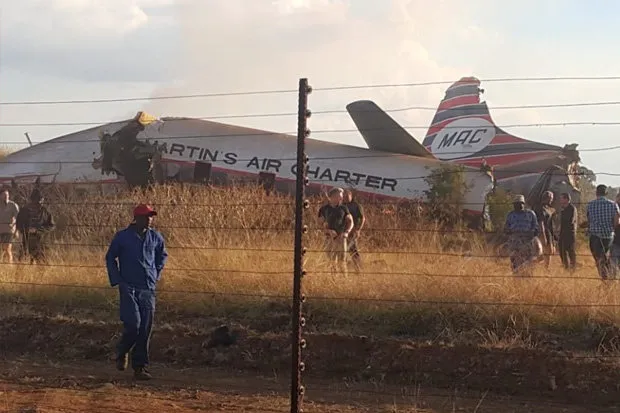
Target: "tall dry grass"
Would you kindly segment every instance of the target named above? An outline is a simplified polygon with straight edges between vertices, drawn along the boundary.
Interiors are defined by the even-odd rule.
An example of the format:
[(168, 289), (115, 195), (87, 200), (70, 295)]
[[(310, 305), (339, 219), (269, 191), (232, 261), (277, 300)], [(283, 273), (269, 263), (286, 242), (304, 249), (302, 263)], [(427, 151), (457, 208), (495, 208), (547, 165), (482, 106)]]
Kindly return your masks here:
[[(585, 244), (580, 246), (580, 269), (572, 276), (562, 272), (558, 256), (553, 257), (551, 269), (537, 268), (533, 279), (516, 279), (511, 275), (507, 258), (484, 258), (495, 253), (479, 235), (442, 232), (407, 209), (391, 205), (364, 205), (368, 221), (360, 243), (365, 266), (363, 273), (332, 274), (321, 250), (322, 237), (316, 216), (320, 200), (314, 199), (304, 218), (310, 229), (306, 238), (307, 255), (305, 265), (308, 272), (303, 284), (307, 300), (308, 329), (382, 335), (416, 335), (472, 338), (483, 336), (492, 341), (493, 331), (510, 329), (518, 334), (532, 330), (547, 329), (562, 331), (614, 324), (620, 320), (618, 288), (615, 284), (604, 284), (599, 280)], [(106, 311), (116, 309), (116, 291), (109, 286), (104, 266), (104, 254), (113, 233), (130, 223), (132, 207), (141, 201), (156, 205), (159, 212), (155, 225), (166, 237), (170, 257), (160, 286), (159, 307), (165, 313), (201, 315), (241, 321), (281, 319), (278, 329), (286, 329), (292, 284), (294, 208), (292, 198), (280, 195), (267, 196), (261, 190), (246, 188), (218, 189), (189, 186), (166, 186), (147, 193), (92, 194), (87, 196), (48, 194), (48, 204), (58, 226), (49, 240), (49, 266), (7, 265), (0, 266), (0, 281), (5, 299)]]

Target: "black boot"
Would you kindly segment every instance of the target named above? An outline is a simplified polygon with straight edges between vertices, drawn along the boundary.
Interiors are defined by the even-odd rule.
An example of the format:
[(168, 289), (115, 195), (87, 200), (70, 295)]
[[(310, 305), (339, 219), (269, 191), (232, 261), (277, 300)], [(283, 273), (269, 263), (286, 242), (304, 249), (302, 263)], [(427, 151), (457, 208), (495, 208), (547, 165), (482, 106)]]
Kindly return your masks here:
[(153, 377), (152, 376), (148, 371), (146, 367), (138, 367), (134, 369), (134, 378), (137, 380), (149, 380)]

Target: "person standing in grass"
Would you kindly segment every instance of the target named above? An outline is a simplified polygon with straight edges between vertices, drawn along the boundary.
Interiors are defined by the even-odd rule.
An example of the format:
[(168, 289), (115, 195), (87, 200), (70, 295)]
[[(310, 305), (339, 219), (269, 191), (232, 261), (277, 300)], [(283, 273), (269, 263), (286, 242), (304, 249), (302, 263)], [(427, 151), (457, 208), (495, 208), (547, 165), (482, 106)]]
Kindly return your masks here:
[[(614, 278), (617, 278), (620, 271), (620, 223), (617, 223), (615, 226), (613, 242), (611, 248), (611, 268)], [(620, 205), (620, 193), (618, 193), (616, 197), (616, 205)]]
[(149, 349), (155, 311), (156, 293), (156, 286), (161, 277), (168, 256), (163, 236), (157, 231), (151, 228), (154, 216), (158, 214), (149, 205), (140, 204), (134, 210), (134, 222), (124, 229), (116, 233), (112, 240), (105, 257), (110, 286), (119, 288), (120, 302), (120, 319), (123, 323), (124, 328), (121, 339), (117, 345), (116, 366), (118, 370), (123, 371), (128, 367), (128, 355), (131, 350), (131, 361), (135, 379), (148, 380), (152, 377), (148, 369), (149, 363)]
[(536, 207), (535, 211), (538, 221), (543, 249), (543, 254), (540, 258), (544, 263), (546, 269), (549, 269), (551, 256), (555, 254), (555, 238), (552, 219), (554, 212), (552, 205), (551, 207), (554, 197), (553, 191), (545, 191), (542, 196), (541, 203)]
[(19, 206), (10, 199), (9, 188), (7, 187), (3, 187), (0, 193), (0, 243), (9, 263), (13, 263), (13, 243), (15, 242), (17, 231), (17, 217), (19, 213)]
[(363, 207), (357, 201), (353, 199), (353, 195), (352, 190), (348, 189), (344, 191), (344, 206), (349, 210), (354, 222), (354, 227), (349, 236), (348, 243), (348, 251), (355, 266), (358, 273), (361, 269), (361, 258), (358, 247), (358, 243), (361, 231), (365, 224), (366, 218)]
[(508, 246), (510, 254), (511, 269), (515, 275), (524, 269), (531, 270), (531, 264), (538, 255), (536, 252), (538, 250), (537, 246), (541, 247), (540, 242), (537, 238), (540, 232), (537, 216), (533, 211), (525, 207), (525, 199), (523, 195), (516, 195), (513, 201), (513, 210), (507, 216), (504, 228), (505, 233), (509, 236)]
[(576, 237), (578, 217), (577, 208), (572, 204), (570, 194), (566, 193), (562, 193), (560, 196), (561, 209), (560, 214), (560, 227), (558, 239), (559, 250), (562, 263), (565, 269), (573, 272), (576, 267)]
[(35, 187), (30, 196), (30, 203), (20, 210), (16, 219), (16, 226), (22, 237), (22, 256), (30, 256), (31, 263), (37, 262), (46, 263), (46, 246), (44, 240), (45, 235), (54, 229), (55, 225), (52, 214), (49, 211), (43, 204), (44, 198), (40, 190)]
[(590, 250), (595, 261), (599, 275), (604, 280), (608, 279), (610, 271), (610, 260), (608, 255), (611, 248), (614, 236), (615, 227), (620, 224), (620, 210), (617, 203), (607, 198), (607, 187), (604, 185), (597, 185), (596, 192), (597, 199), (590, 201), (587, 205), (587, 220)]
[(349, 235), (354, 226), (353, 218), (347, 207), (343, 203), (343, 190), (340, 188), (332, 188), (328, 194), (329, 203), (320, 208), (318, 216), (322, 220), (325, 231), (325, 248), (329, 259), (332, 263), (338, 263), (342, 272), (346, 274), (347, 270), (347, 256), (348, 254), (347, 241)]

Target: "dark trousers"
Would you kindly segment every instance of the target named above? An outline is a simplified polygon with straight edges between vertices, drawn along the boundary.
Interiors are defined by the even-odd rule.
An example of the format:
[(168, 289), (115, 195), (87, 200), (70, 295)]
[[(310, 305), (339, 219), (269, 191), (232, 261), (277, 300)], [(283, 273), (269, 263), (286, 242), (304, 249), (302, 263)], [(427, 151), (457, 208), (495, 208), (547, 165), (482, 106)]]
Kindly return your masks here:
[(117, 357), (123, 356), (131, 351), (131, 362), (134, 369), (141, 367), (146, 367), (149, 363), (149, 348), (154, 318), (156, 297), (154, 291), (138, 289), (128, 286), (124, 284), (119, 285), (120, 301), (120, 318), (123, 323), (124, 328), (122, 336), (117, 346)]
[(357, 242), (357, 237), (354, 236), (353, 238), (348, 241), (348, 251), (355, 266), (357, 271), (361, 271), (361, 257), (358, 249)]
[(35, 262), (46, 263), (46, 256), (45, 245), (42, 238), (42, 235), (36, 233), (32, 234), (25, 233), (22, 238), (22, 250), (19, 258), (23, 259), (29, 257), (31, 262)]
[(596, 236), (590, 236), (589, 240), (589, 244), (591, 252), (596, 262), (598, 271), (602, 279), (608, 279), (611, 270), (610, 261), (609, 257), (607, 255), (610, 250), (612, 244), (613, 238), (603, 238)]
[(561, 259), (563, 265), (565, 269), (569, 269), (574, 270), (576, 266), (576, 238), (575, 234), (560, 234), (558, 245)]

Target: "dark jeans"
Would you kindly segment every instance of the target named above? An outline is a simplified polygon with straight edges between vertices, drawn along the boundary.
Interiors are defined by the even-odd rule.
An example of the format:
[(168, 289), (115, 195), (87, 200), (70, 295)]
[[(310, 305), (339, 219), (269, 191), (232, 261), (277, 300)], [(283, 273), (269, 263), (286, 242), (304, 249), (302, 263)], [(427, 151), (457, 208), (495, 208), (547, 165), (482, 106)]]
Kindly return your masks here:
[(569, 269), (574, 270), (576, 266), (576, 238), (575, 234), (561, 234), (559, 238), (558, 246), (561, 259), (563, 265), (565, 269)]
[(156, 295), (154, 291), (137, 289), (124, 284), (119, 285), (120, 301), (120, 318), (124, 326), (124, 330), (121, 338), (117, 346), (117, 356), (121, 357), (131, 351), (131, 362), (134, 369), (147, 366), (149, 363), (149, 348), (155, 310)]
[(612, 244), (613, 238), (601, 238), (597, 236), (590, 236), (589, 240), (589, 244), (591, 252), (596, 262), (598, 271), (602, 279), (608, 279), (611, 269), (610, 260), (607, 254), (610, 250)]

